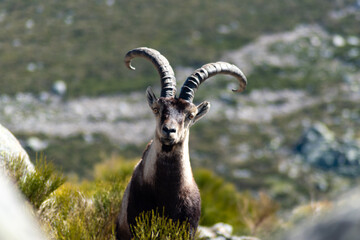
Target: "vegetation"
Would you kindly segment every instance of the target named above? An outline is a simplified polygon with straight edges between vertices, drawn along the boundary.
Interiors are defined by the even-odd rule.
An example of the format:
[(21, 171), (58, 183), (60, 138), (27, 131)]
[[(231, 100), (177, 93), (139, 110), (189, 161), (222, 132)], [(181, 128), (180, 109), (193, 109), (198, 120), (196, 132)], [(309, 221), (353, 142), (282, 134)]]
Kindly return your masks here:
[(58, 80), (64, 80), (68, 86), (68, 96), (95, 95), (118, 93), (140, 89), (144, 89), (150, 84), (157, 82), (156, 73), (149, 64), (136, 64), (140, 73), (133, 74), (123, 66), (122, 59), (125, 53), (134, 47), (145, 46), (156, 48), (165, 54), (174, 66), (187, 66), (198, 67), (207, 62), (216, 60), (226, 51), (239, 48), (264, 33), (273, 33), (292, 29), (299, 24), (319, 23), (332, 33), (351, 35), (358, 35), (359, 31), (356, 14), (337, 19), (331, 18), (329, 12), (349, 6), (354, 2), (350, 0), (334, 1), (322, 0), (318, 1), (302, 0), (288, 1), (276, 0), (272, 1), (256, 0), (196, 1), (190, 0), (182, 1), (170, 0), (165, 3), (159, 0), (148, 3), (140, 0), (128, 1), (93, 0), (89, 1), (82, 0), (74, 2), (70, 0), (50, 1), (20, 0), (15, 3), (11, 1), (0, 1), (0, 25), (1, 61), (0, 70), (2, 77), (0, 84), (3, 93), (14, 94), (19, 91), (38, 93), (45, 90), (50, 90), (52, 84)]
[[(159, 86), (157, 74), (150, 63), (135, 59), (136, 73), (126, 70), (122, 63), (124, 54), (133, 47), (146, 46), (156, 48), (166, 56), (174, 68), (190, 67), (195, 68), (220, 58), (226, 52), (241, 48), (261, 35), (289, 31), (302, 24), (317, 24), (324, 30), (326, 37), (314, 35), (298, 39), (294, 42), (276, 42), (267, 50), (281, 59), (291, 56), (296, 60), (294, 64), (272, 64), (268, 62), (254, 63), (251, 73), (247, 74), (250, 86), (243, 95), (251, 97), (255, 90), (300, 90), (306, 94), (301, 101), (311, 99), (313, 103), (289, 114), (283, 114), (261, 122), (233, 119), (226, 109), (194, 126), (190, 135), (192, 164), (202, 197), (201, 225), (211, 225), (220, 221), (232, 224), (236, 234), (252, 234), (269, 240), (272, 230), (292, 224), (280, 219), (284, 212), (302, 209), (305, 216), (311, 215), (313, 202), (326, 201), (352, 186), (358, 185), (359, 177), (347, 178), (306, 165), (294, 152), (294, 148), (303, 131), (316, 121), (324, 122), (336, 135), (337, 139), (360, 139), (360, 109), (350, 93), (357, 93), (360, 88), (358, 77), (360, 45), (359, 40), (359, 3), (353, 0), (305, 0), (283, 1), (246, 0), (206, 1), (191, 0), (179, 1), (145, 1), (101, 0), (80, 1), (60, 0), (42, 1), (28, 0), (0, 1), (1, 94), (14, 95), (19, 92), (39, 93), (50, 90), (56, 80), (64, 80), (68, 88), (66, 98), (123, 93), (139, 90), (144, 91), (148, 85)], [(9, 162), (9, 171), (41, 219), (44, 229), (53, 239), (114, 239), (114, 220), (119, 208), (123, 191), (136, 162), (146, 144), (119, 146), (104, 135), (98, 134), (88, 143), (83, 135), (66, 138), (38, 135), (39, 139), (48, 139), (49, 145), (45, 150), (50, 162), (28, 148), (32, 160), (37, 158), (36, 170), (24, 177), (25, 170), (20, 161)], [(206, 90), (199, 89), (196, 100), (221, 99), (216, 104), (226, 104), (230, 110), (240, 109), (244, 106), (266, 106), (276, 109), (287, 101), (280, 99), (263, 103), (254, 101), (249, 104), (225, 91), (226, 77), (216, 81), (210, 81)], [(187, 229), (185, 224), (170, 222), (157, 213), (151, 212), (138, 217), (139, 226), (134, 226), (133, 231), (138, 237), (177, 234), (186, 237), (186, 231), (168, 232), (169, 228)], [(151, 221), (159, 223), (147, 229), (141, 226)], [(37, 134), (19, 133), (20, 140)], [(58, 173), (54, 169), (62, 169), (68, 180)], [(346, 87), (352, 90), (342, 92)]]
[(157, 209), (156, 211), (152, 210), (153, 211), (145, 212), (141, 213), (136, 219), (136, 225), (132, 227), (132, 232), (135, 239), (147, 239), (151, 240), (160, 239), (169, 240), (174, 239), (185, 240), (190, 239), (191, 235), (189, 230), (190, 226), (189, 223), (185, 222), (181, 223), (179, 220), (175, 222), (163, 215), (165, 214), (160, 214)]
[[(60, 167), (63, 171), (69, 175), (76, 175), (82, 178), (92, 178), (94, 166), (101, 161), (105, 157), (111, 156), (112, 154), (116, 155), (120, 153), (120, 152), (127, 157), (135, 157), (130, 154), (126, 154), (128, 151), (123, 151), (103, 135), (98, 134), (92, 136), (92, 142), (84, 144), (85, 140), (83, 135), (73, 136), (65, 139), (61, 138), (51, 138), (49, 146), (46, 150), (46, 155), (54, 165)], [(27, 150), (32, 159), (36, 158), (37, 153), (29, 148)], [(24, 134), (18, 136), (21, 138), (25, 138), (29, 136)], [(43, 135), (39, 135), (40, 139), (45, 137)], [(68, 161), (64, 161), (64, 159), (72, 159)], [(142, 151), (140, 148), (138, 152)]]
[(101, 183), (97, 182), (91, 194), (86, 195), (80, 188), (66, 184), (56, 191), (41, 207), (39, 213), (41, 221), (45, 229), (53, 239), (61, 239), (65, 240), (72, 239), (115, 239), (114, 235), (115, 229), (115, 222), (121, 203), (122, 193), (124, 189), (123, 184), (119, 182), (109, 183)]
[[(291, 208), (299, 204), (304, 204), (309, 201), (317, 201), (323, 199), (328, 199), (349, 187), (357, 184), (358, 178), (348, 179), (329, 172), (325, 172), (308, 166), (295, 155), (294, 149), (304, 129), (304, 123), (310, 124), (321, 119), (341, 139), (352, 135), (356, 139), (360, 136), (358, 116), (358, 109), (355, 102), (339, 99), (332, 103), (322, 103), (316, 104), (289, 115), (275, 118), (269, 123), (260, 123), (232, 122), (221, 116), (215, 120), (207, 120), (193, 127), (190, 141), (192, 148), (192, 162), (196, 167), (206, 166), (214, 170), (227, 180), (235, 184), (238, 190), (264, 191), (273, 197), (283, 210)], [(343, 119), (338, 115), (344, 111), (347, 117)]]
[[(305, 164), (292, 152), (304, 129), (304, 122), (310, 124), (321, 119), (340, 139), (352, 135), (356, 140), (360, 135), (360, 124), (358, 117), (360, 113), (356, 103), (338, 98), (336, 102), (329, 103), (323, 102), (302, 109), (289, 115), (275, 118), (270, 122), (261, 124), (238, 121), (233, 122), (224, 115), (219, 115), (217, 119), (207, 119), (193, 126), (190, 136), (192, 165), (196, 169), (206, 166), (220, 176), (235, 185), (237, 190), (246, 191), (266, 192), (279, 204), (281, 209), (290, 209), (299, 204), (304, 204), (308, 201), (313, 201), (330, 198), (349, 186), (357, 184), (357, 179), (348, 179), (328, 172), (320, 171)], [(82, 135), (69, 138), (49, 138), (50, 145), (45, 151), (50, 161), (54, 163), (56, 167), (61, 168), (69, 178), (94, 179), (93, 168), (105, 160), (120, 155), (127, 159), (139, 159), (146, 144), (116, 147), (104, 136), (95, 134), (93, 143), (84, 143)], [(30, 151), (33, 160), (37, 154)], [(345, 119), (338, 115), (344, 114)], [(240, 104), (235, 99), (235, 105)]]
[(240, 234), (248, 234), (254, 235), (267, 232), (276, 225), (277, 219), (276, 214), (278, 206), (267, 194), (260, 192), (257, 196), (253, 196), (250, 192), (238, 192), (233, 184), (227, 182), (220, 177), (215, 175), (211, 171), (203, 169), (198, 169), (195, 173), (195, 179), (200, 189), (202, 202), (201, 217), (200, 224), (209, 226), (224, 221), (234, 227), (234, 232)]
[[(6, 167), (11, 177), (15, 179), (21, 191), (35, 209), (44, 229), (52, 239), (61, 239), (65, 240), (78, 239), (115, 239), (115, 221), (120, 209), (122, 195), (136, 161), (126, 161), (120, 158), (114, 158), (100, 164), (96, 165), (94, 172), (94, 181), (73, 182), (65, 181), (61, 174), (57, 172), (51, 164), (47, 163), (41, 155), (36, 162), (34, 171), (25, 173), (23, 161), (17, 159), (11, 160)], [(262, 193), (256, 198), (248, 193), (237, 192), (234, 186), (207, 170), (199, 170), (195, 172), (195, 177), (199, 184), (202, 198), (202, 210), (201, 225), (211, 225), (219, 221), (227, 222), (234, 225), (235, 233), (248, 234), (259, 234), (275, 227), (277, 206), (266, 194)], [(188, 223), (173, 222), (157, 212), (152, 211), (140, 215), (137, 219), (137, 225), (133, 226), (132, 230), (137, 239), (189, 239)]]
[(40, 156), (36, 161), (35, 167), (35, 171), (29, 171), (24, 161), (20, 158), (8, 161), (5, 166), (10, 177), (14, 179), (20, 190), (29, 201), (33, 205), (35, 209), (39, 209), (42, 203), (57, 189), (65, 182), (65, 178), (60, 174), (57, 173), (53, 165), (48, 163), (44, 157)]

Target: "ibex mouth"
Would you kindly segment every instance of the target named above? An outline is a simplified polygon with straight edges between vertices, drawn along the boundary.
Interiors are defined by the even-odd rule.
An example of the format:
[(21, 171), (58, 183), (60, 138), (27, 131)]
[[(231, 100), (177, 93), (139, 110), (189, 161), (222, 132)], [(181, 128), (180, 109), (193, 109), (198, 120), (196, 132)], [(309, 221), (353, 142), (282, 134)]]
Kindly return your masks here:
[(167, 138), (163, 137), (162, 139), (161, 137), (161, 143), (165, 145), (174, 145), (175, 143), (175, 139), (171, 138)]

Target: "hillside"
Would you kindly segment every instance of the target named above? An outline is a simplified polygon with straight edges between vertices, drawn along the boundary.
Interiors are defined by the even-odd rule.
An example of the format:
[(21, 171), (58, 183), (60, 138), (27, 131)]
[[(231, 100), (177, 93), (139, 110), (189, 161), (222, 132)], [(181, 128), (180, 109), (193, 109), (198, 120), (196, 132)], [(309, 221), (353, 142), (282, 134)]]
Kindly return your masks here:
[(130, 49), (140, 46), (154, 47), (164, 53), (175, 67), (187, 67), (196, 68), (207, 62), (216, 60), (226, 51), (238, 49), (261, 35), (291, 30), (300, 24), (319, 24), (332, 34), (359, 35), (357, 3), (349, 0), (337, 1), (322, 0), (318, 1), (280, 1), (249, 0), (241, 1), (234, 0), (218, 1), (214, 0), (204, 1), (191, 0), (179, 1), (171, 0), (166, 2), (158, 0), (147, 3), (140, 0), (129, 1), (111, 0), (72, 1), (68, 0), (34, 1), (0, 1), (0, 53), (1, 59), (0, 70), (2, 74), (0, 84), (3, 93), (14, 94), (19, 91), (37, 93), (48, 90), (56, 80), (64, 80), (68, 85), (68, 97), (122, 93), (132, 90), (144, 89), (147, 85), (156, 83), (155, 71), (149, 65), (139, 66), (140, 73), (132, 74), (124, 68), (122, 61), (123, 55)]
[[(33, 1), (0, 1), (0, 123), (16, 134), (32, 158), (42, 152), (73, 181), (97, 179), (93, 168), (111, 159), (138, 159), (153, 133), (153, 118), (145, 99), (145, 88), (150, 85), (159, 93), (158, 75), (150, 63), (143, 60), (133, 60), (137, 70), (133, 73), (123, 66), (123, 56), (130, 49), (140, 46), (154, 47), (165, 55), (175, 69), (179, 88), (186, 77), (195, 69), (205, 63), (220, 60), (231, 62), (240, 67), (247, 76), (249, 83), (245, 93), (233, 94), (230, 90), (236, 82), (232, 78), (220, 77), (207, 81), (198, 91), (194, 102), (211, 101), (210, 113), (192, 128), (190, 136), (192, 164), (195, 170), (206, 167), (234, 185), (239, 192), (249, 191), (256, 198), (261, 190), (279, 205), (279, 215), (301, 204), (328, 200), (359, 183), (360, 161), (360, 112), (358, 105), (360, 99), (360, 2), (347, 0), (293, 1), (235, 0), (217, 1), (213, 0), (155, 1), (150, 2), (113, 0), (71, 1), (67, 0)], [(66, 82), (67, 90), (62, 97), (50, 90), (57, 79)]]
[[(360, 113), (357, 107), (359, 100), (359, 72), (350, 66), (349, 62), (338, 60), (334, 56), (341, 49), (348, 47), (356, 50), (360, 46), (345, 42), (347, 46), (337, 46), (335, 41), (338, 36), (332, 36), (317, 25), (298, 27), (291, 31), (276, 34), (264, 35), (239, 50), (226, 53), (222, 58), (243, 66), (249, 74), (249, 87), (245, 94), (236, 95), (228, 91), (232, 84), (228, 78), (209, 82), (201, 88), (196, 98), (196, 102), (205, 99), (211, 102), (212, 108), (208, 116), (193, 127), (191, 135), (192, 164), (196, 167), (207, 166), (234, 183), (241, 189), (269, 191), (287, 207), (308, 199), (310, 190), (318, 184), (319, 177), (332, 186), (331, 174), (311, 170), (314, 178), (302, 179), (303, 174), (310, 174), (308, 168), (300, 165), (299, 158), (294, 149), (303, 132), (317, 122), (323, 122), (332, 130), (337, 138), (355, 140), (359, 138)], [(153, 124), (152, 114), (145, 103), (144, 92), (134, 92), (130, 94), (92, 98), (87, 97), (65, 100), (48, 93), (39, 98), (32, 94), (18, 94), (14, 97), (3, 96), (0, 100), (0, 121), (18, 134), (34, 158), (37, 151), (44, 151), (49, 158), (69, 173), (89, 178), (95, 164), (115, 154), (138, 159), (146, 144), (151, 138), (154, 129), (148, 127)], [(334, 187), (330, 187), (316, 193), (324, 196)], [(306, 182), (307, 186), (297, 185), (300, 179)]]

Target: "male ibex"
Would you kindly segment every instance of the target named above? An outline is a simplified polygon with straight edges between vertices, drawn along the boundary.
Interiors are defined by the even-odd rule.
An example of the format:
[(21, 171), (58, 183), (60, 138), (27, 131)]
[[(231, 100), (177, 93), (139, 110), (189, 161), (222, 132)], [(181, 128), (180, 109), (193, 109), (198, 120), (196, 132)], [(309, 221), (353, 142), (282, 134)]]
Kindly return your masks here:
[(192, 103), (194, 95), (200, 84), (210, 77), (220, 73), (232, 75), (240, 81), (240, 88), (232, 91), (239, 92), (245, 89), (247, 82), (243, 73), (235, 66), (225, 62), (209, 63), (196, 70), (185, 82), (177, 99), (176, 94), (176, 82), (173, 70), (166, 58), (157, 51), (153, 49), (143, 47), (129, 51), (125, 57), (126, 66), (131, 69), (135, 69), (131, 66), (131, 60), (136, 57), (142, 57), (152, 62), (160, 75), (162, 88), (160, 98), (157, 98), (150, 87), (146, 91), (148, 104), (156, 117), (156, 126), (154, 138), (148, 145), (140, 161), (135, 168), (131, 179), (125, 191), (118, 221), (117, 234), (117, 239), (130, 239), (132, 234), (129, 226), (135, 224), (135, 218), (144, 211), (157, 210), (164, 211), (165, 216), (175, 220), (186, 221), (190, 224), (190, 229), (192, 236), (196, 231), (200, 216), (200, 194), (192, 174), (189, 156), (189, 128), (209, 111), (210, 107), (209, 102), (203, 102), (197, 106)]

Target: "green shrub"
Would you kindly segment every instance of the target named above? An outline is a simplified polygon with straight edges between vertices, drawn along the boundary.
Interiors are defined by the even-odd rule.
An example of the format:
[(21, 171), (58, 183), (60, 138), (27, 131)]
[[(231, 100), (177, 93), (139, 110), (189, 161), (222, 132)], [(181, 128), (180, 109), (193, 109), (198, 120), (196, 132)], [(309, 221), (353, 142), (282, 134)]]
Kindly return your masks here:
[(134, 164), (126, 162), (119, 158), (111, 160), (96, 166), (94, 173), (95, 180), (91, 182), (87, 181), (73, 184), (67, 183), (55, 192), (51, 198), (42, 205), (39, 213), (43, 224), (48, 226), (46, 230), (54, 239), (65, 240), (89, 240), (102, 239), (111, 240), (115, 239), (115, 234), (116, 219), (120, 211), (122, 196), (127, 182), (131, 173), (129, 169), (133, 168)]
[(152, 210), (153, 211), (144, 212), (139, 215), (136, 219), (136, 225), (131, 227), (132, 232), (134, 236), (134, 239), (146, 239), (150, 240), (157, 239), (172, 240), (170, 239), (185, 240), (190, 239), (190, 232), (189, 230), (190, 226), (188, 222), (173, 221), (172, 219), (168, 219), (164, 214), (164, 210), (162, 214), (160, 214), (157, 209), (156, 211)]
[(41, 206), (39, 213), (43, 225), (47, 227), (46, 231), (50, 234), (52, 238), (62, 240), (74, 240), (115, 239), (115, 221), (120, 209), (122, 197), (122, 193), (124, 189), (120, 183), (109, 184), (107, 183), (96, 183), (96, 189), (91, 197), (87, 197), (81, 192), (81, 188), (66, 184), (61, 188), (49, 199)]
[(61, 174), (57, 173), (53, 165), (47, 162), (45, 157), (41, 154), (37, 159), (35, 165), (35, 171), (26, 171), (27, 167), (23, 160), (18, 158), (17, 159), (13, 159), (8, 162), (6, 167), (9, 174), (14, 180), (18, 186), (20, 190), (34, 207), (38, 209), (43, 202), (57, 189), (65, 182), (65, 178)]
[[(36, 162), (34, 171), (25, 174), (25, 167), (21, 159), (15, 159), (7, 164), (7, 170), (17, 183), (20, 189), (35, 208), (43, 228), (52, 239), (65, 240), (93, 240), (98, 239), (115, 240), (115, 223), (120, 210), (124, 189), (130, 178), (136, 161), (127, 161), (122, 158), (113, 158), (103, 163), (96, 165), (94, 171), (94, 180), (77, 183), (63, 182), (65, 181), (61, 174), (57, 173), (52, 165), (47, 162), (42, 155)], [(238, 192), (234, 185), (217, 176), (208, 170), (200, 169), (193, 172), (200, 190), (202, 199), (202, 213), (200, 225), (212, 225), (218, 222), (225, 222), (234, 226), (235, 233), (248, 234), (260, 234), (270, 229), (277, 221), (275, 214), (278, 206), (266, 195), (262, 193), (254, 196), (247, 192)], [(136, 239), (189, 239), (189, 224), (185, 222), (174, 221), (155, 211), (140, 214), (136, 220), (136, 226), (132, 226), (132, 231)]]
[(195, 170), (195, 178), (200, 190), (202, 204), (200, 224), (209, 226), (219, 222), (225, 222), (233, 226), (235, 233), (246, 234), (254, 234), (264, 232), (271, 228), (277, 222), (276, 213), (278, 209), (278, 205), (269, 198), (265, 193), (261, 193), (256, 196), (251, 195), (249, 192), (239, 192), (233, 184), (229, 183), (209, 170), (201, 169)]

